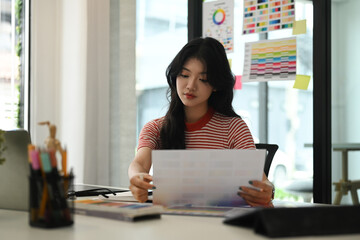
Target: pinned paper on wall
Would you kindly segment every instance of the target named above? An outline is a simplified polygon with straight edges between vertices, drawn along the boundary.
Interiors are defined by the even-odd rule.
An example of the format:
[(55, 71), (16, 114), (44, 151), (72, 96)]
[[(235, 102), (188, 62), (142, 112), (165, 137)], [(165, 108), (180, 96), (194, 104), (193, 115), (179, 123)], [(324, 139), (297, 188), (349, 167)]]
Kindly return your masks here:
[(293, 88), (304, 90), (307, 90), (309, 85), (310, 79), (312, 77), (305, 75), (296, 75), (295, 83), (294, 84)]
[(259, 33), (263, 33), (275, 30), (288, 29), (293, 27), (293, 23), (295, 19), (295, 0), (244, 0), (243, 25), (243, 34)]
[(235, 82), (234, 89), (237, 90), (241, 90), (242, 88), (242, 76), (240, 75), (236, 75), (235, 78)]
[(203, 37), (211, 37), (216, 39), (222, 43), (227, 53), (233, 52), (234, 42), (234, 0), (219, 0), (217, 1), (207, 2), (203, 2), (203, 25), (202, 27), (203, 31), (202, 33)]
[(273, 80), (295, 80), (296, 76), (296, 37), (289, 38), (276, 40), (267, 40), (255, 42), (250, 42), (245, 44), (244, 71), (243, 70), (242, 82), (261, 82)]
[(229, 65), (231, 69), (232, 67), (232, 59), (228, 59)]
[(305, 34), (306, 32), (306, 20), (298, 20), (300, 21), (295, 21), (294, 23), (292, 35), (294, 35)]

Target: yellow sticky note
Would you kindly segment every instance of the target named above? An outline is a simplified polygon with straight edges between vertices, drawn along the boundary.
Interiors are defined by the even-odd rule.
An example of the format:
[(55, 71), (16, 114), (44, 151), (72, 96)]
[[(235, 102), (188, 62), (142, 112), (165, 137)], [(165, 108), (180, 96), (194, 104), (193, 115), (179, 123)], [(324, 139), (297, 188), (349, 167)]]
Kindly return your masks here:
[(306, 19), (304, 20), (294, 21), (293, 26), (293, 30), (292, 35), (294, 35), (305, 34), (306, 32)]
[(232, 59), (228, 59), (228, 60), (230, 67), (231, 69), (232, 67)]
[(309, 85), (310, 80), (310, 76), (304, 75), (296, 75), (295, 83), (294, 84), (293, 88), (305, 90), (307, 90)]

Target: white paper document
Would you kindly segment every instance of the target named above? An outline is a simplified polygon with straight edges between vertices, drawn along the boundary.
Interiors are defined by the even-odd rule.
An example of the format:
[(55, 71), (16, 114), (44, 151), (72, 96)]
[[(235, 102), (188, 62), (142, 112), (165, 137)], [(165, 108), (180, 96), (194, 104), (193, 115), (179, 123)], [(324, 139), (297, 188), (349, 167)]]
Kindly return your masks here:
[(156, 188), (153, 192), (153, 203), (165, 206), (181, 205), (190, 204), (196, 206), (241, 206), (246, 205), (245, 201), (237, 195), (240, 186), (249, 186), (249, 180), (262, 180), (266, 150), (251, 150), (227, 149), (225, 150), (152, 150), (153, 174), (153, 182)]

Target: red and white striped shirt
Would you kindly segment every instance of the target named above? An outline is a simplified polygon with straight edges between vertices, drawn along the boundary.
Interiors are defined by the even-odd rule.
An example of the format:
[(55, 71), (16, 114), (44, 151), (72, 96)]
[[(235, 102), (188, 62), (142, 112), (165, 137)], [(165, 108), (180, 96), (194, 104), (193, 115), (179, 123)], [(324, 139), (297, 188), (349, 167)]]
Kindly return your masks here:
[[(241, 118), (235, 117), (229, 117), (219, 113), (210, 108), (208, 112), (198, 121), (194, 123), (186, 123), (185, 138), (186, 149), (255, 149), (253, 138), (247, 125)], [(146, 124), (141, 131), (139, 138), (138, 150), (143, 147), (148, 147), (152, 149), (160, 149), (161, 144), (160, 141), (160, 130), (165, 118), (163, 117), (151, 121)]]

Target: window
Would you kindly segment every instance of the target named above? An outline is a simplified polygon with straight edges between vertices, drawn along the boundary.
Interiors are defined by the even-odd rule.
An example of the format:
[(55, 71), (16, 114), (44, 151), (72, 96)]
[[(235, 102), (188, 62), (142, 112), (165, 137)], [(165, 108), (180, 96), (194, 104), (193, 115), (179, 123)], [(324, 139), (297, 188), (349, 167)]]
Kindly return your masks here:
[[(312, 184), (313, 164), (312, 149), (303, 146), (307, 143), (312, 143), (313, 100), (311, 83), (307, 91), (293, 89), (294, 81), (270, 81), (266, 83), (242, 83), (242, 90), (235, 90), (233, 105), (236, 111), (247, 123), (256, 142), (265, 142), (278, 144), (279, 148), (275, 156), (269, 172), (269, 179), (275, 184), (277, 191), (274, 197), (282, 199), (302, 201), (312, 201)], [(292, 29), (272, 31), (266, 34), (256, 34), (242, 35), (242, 21), (243, 1), (235, 0), (234, 19), (234, 52), (227, 55), (232, 61), (232, 70), (235, 75), (242, 75), (243, 69), (244, 44), (262, 39), (278, 39), (292, 37)], [(307, 19), (307, 34), (297, 35), (297, 73), (312, 76), (312, 18), (313, 10), (311, 1), (297, 1), (296, 6), (296, 20)], [(267, 109), (267, 118), (262, 117), (263, 109)], [(268, 97), (264, 97), (267, 93)]]
[[(136, 84), (137, 102), (136, 133), (134, 128), (135, 112), (133, 66), (133, 46), (135, 18), (135, 2), (111, 0), (107, 4), (96, 2), (81, 2), (75, 6), (62, 2), (52, 3), (47, 6), (39, 4), (36, 9), (38, 32), (33, 31), (35, 51), (43, 51), (51, 55), (44, 59), (41, 54), (37, 54), (42, 62), (35, 62), (32, 72), (38, 74), (33, 78), (36, 83), (33, 88), (44, 85), (49, 94), (38, 99), (36, 115), (32, 122), (34, 129), (33, 133), (39, 133), (31, 139), (42, 144), (45, 135), (35, 131), (36, 123), (44, 116), (59, 124), (60, 133), (59, 138), (69, 146), (70, 160), (76, 162), (74, 169), (78, 180), (93, 184), (128, 186), (127, 168), (135, 153), (135, 140), (144, 124), (150, 120), (164, 115), (168, 104), (166, 97), (167, 84), (165, 74), (166, 68), (175, 55), (187, 41), (188, 31), (187, 1), (136, 0)], [(308, 91), (292, 89), (293, 81), (273, 81), (266, 83), (244, 83), (241, 90), (235, 90), (233, 105), (236, 112), (244, 118), (257, 142), (278, 143), (280, 148), (274, 162), (285, 161), (290, 174), (275, 173), (271, 180), (285, 176), (288, 181), (306, 177), (311, 183), (312, 163), (312, 148), (304, 148), (304, 143), (312, 143), (312, 81)], [(292, 36), (290, 31), (284, 30), (275, 31), (265, 35), (253, 34), (246, 36), (241, 35), (242, 23), (242, 0), (235, 0), (235, 40), (234, 53), (227, 54), (232, 61), (232, 69), (235, 75), (242, 75), (244, 43), (261, 39), (274, 39)], [(298, 36), (298, 73), (312, 75), (312, 1), (297, 1), (296, 6), (297, 19), (307, 19), (307, 34)], [(42, 7), (49, 9), (54, 17), (44, 24), (45, 15)], [(68, 123), (69, 109), (76, 121)], [(264, 109), (268, 109), (268, 119), (263, 117)], [(264, 101), (264, 91), (268, 96), (268, 102)], [(44, 63), (50, 71), (44, 73)], [(43, 48), (44, 42), (52, 43)], [(69, 99), (67, 90), (72, 90)], [(102, 96), (107, 96), (109, 90), (111, 99)], [(286, 193), (288, 198), (295, 194)], [(0, 2), (11, 3), (16, 1), (2, 1)], [(86, 95), (89, 101), (84, 104)], [(35, 93), (42, 92), (40, 87)], [(83, 150), (83, 145), (90, 151)], [(106, 64), (110, 64), (110, 72)], [(281, 190), (280, 184), (276, 189)], [(83, 131), (88, 135), (84, 136)]]
[[(351, 180), (353, 185), (360, 177), (360, 151), (348, 151), (347, 180), (343, 169), (342, 154), (340, 151), (334, 151), (333, 148), (339, 145), (349, 147), (349, 145), (355, 145), (359, 146), (360, 138), (360, 125), (359, 127), (360, 116), (359, 105), (360, 97), (359, 93), (360, 89), (358, 62), (357, 57), (360, 50), (358, 43), (360, 40), (360, 33), (357, 28), (353, 29), (345, 26), (356, 26), (360, 21), (360, 16), (356, 11), (360, 6), (360, 1), (352, 0), (347, 1), (331, 1), (331, 34), (331, 46), (331, 91), (332, 131), (332, 182), (340, 182), (349, 183)], [(343, 204), (353, 204), (350, 192), (341, 191), (344, 193), (340, 203)], [(332, 202), (334, 202), (335, 196), (335, 185), (332, 185)], [(359, 188), (356, 193), (360, 194)], [(350, 189), (350, 187), (341, 189)]]
[(25, 5), (22, 0), (0, 0), (0, 73), (0, 128), (5, 130), (8, 129), (24, 128), (24, 120), (26, 120), (24, 116), (25, 107), (25, 66), (26, 52), (25, 43), (26, 39), (25, 28), (25, 13)]
[[(279, 145), (279, 149), (273, 162), (269, 175), (270, 178), (279, 189), (278, 193), (278, 197), (285, 199), (289, 199), (308, 202), (312, 201), (313, 163), (313, 153), (311, 148), (305, 146), (306, 143), (312, 143), (313, 135), (313, 99), (312, 86), (311, 81), (307, 91), (293, 89), (294, 82), (282, 81), (269, 82), (269, 93), (268, 112), (269, 120), (268, 124), (269, 128), (269, 143), (275, 142)], [(312, 29), (313, 21), (313, 9), (312, 2), (306, 1), (298, 1), (295, 5), (296, 13), (295, 11), (296, 20), (307, 19), (307, 29), (306, 34), (297, 35), (297, 74), (308, 75), (312, 77), (312, 45), (313, 33)], [(292, 36), (292, 30), (282, 30), (278, 31), (269, 32), (268, 39), (276, 39), (290, 37)]]
[(165, 71), (167, 67), (183, 45), (187, 44), (187, 1), (178, 0), (174, 1), (160, 0), (137, 0), (137, 19), (136, 60), (136, 80), (137, 102), (137, 136), (145, 123), (151, 120), (165, 115), (167, 108), (167, 104), (166, 91), (168, 87), (165, 75)]
[[(277, 190), (276, 198), (301, 201), (312, 201), (312, 182), (313, 164), (312, 148), (305, 147), (305, 143), (312, 143), (313, 100), (311, 83), (308, 91), (298, 90), (293, 88), (294, 81), (270, 81), (266, 83), (242, 83), (242, 90), (234, 90), (234, 96), (233, 105), (235, 110), (247, 123), (256, 142), (262, 142), (275, 143), (279, 145), (279, 149), (274, 159), (269, 175), (270, 180), (274, 182)], [(138, 1), (137, 12), (137, 68), (136, 73), (138, 98), (137, 135), (144, 124), (150, 120), (164, 115), (167, 108), (167, 102), (165, 97), (167, 86), (165, 75), (165, 69), (171, 60), (183, 45), (187, 42), (186, 35), (186, 3), (178, 1), (176, 7), (166, 5), (166, 1), (153, 0), (151, 1)], [(234, 5), (234, 52), (228, 54), (228, 58), (232, 60), (232, 70), (235, 75), (242, 75), (243, 69), (244, 44), (262, 39), (280, 39), (292, 36), (292, 30), (281, 30), (270, 32), (266, 34), (258, 34), (242, 35), (242, 21), (243, 1), (235, 0)], [(296, 6), (296, 20), (307, 19), (307, 34), (297, 35), (297, 73), (312, 76), (312, 18), (313, 10), (311, 1), (297, 1)], [(168, 15), (160, 16), (153, 9), (166, 8)], [(262, 116), (263, 109), (267, 109), (267, 119)], [(153, 56), (159, 56), (154, 63)], [(183, 10), (175, 13), (173, 9)], [(268, 97), (264, 98), (265, 93)]]

